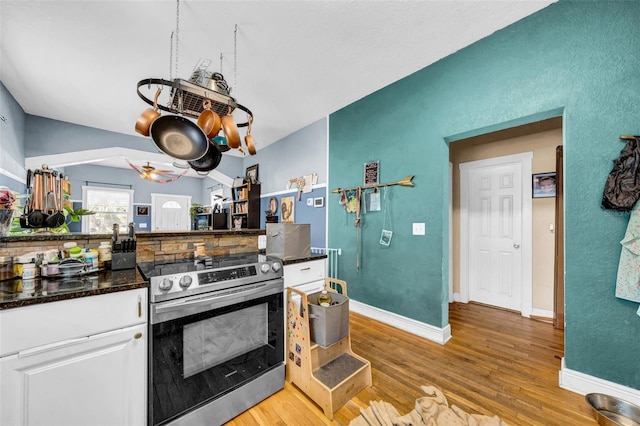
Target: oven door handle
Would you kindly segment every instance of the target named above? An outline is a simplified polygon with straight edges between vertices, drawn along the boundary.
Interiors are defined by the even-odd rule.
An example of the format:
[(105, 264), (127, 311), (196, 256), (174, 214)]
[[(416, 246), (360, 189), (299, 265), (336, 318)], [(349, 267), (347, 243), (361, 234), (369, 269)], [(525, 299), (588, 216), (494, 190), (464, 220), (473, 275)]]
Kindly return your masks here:
[(190, 315), (195, 312), (199, 312), (198, 308), (212, 308), (225, 306), (229, 305), (229, 299), (238, 299), (238, 302), (249, 300), (259, 297), (282, 292), (281, 288), (270, 286), (266, 284), (261, 284), (249, 289), (244, 289), (240, 291), (234, 290), (224, 292), (191, 300), (182, 300), (174, 302), (165, 302), (153, 308), (154, 313), (159, 315), (177, 311), (184, 311), (184, 315), (179, 315), (178, 317)]

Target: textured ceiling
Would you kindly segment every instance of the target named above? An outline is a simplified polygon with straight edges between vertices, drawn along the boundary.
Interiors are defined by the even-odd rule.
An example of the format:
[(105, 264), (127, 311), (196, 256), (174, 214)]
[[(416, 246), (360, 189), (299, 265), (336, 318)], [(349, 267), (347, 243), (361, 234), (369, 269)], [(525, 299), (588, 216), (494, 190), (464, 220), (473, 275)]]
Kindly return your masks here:
[[(148, 77), (189, 79), (194, 68), (204, 59), (211, 59), (210, 71), (222, 72), (238, 102), (248, 107), (255, 116), (252, 132), (258, 150), (356, 100), (361, 98), (549, 5), (552, 1), (206, 1), (181, 0), (179, 4), (175, 1), (4, 1), (0, 2), (0, 79), (26, 113), (62, 121), (136, 136), (134, 125), (141, 112), (149, 106), (136, 95), (136, 82)], [(178, 26), (179, 42), (171, 55), (171, 35)]]

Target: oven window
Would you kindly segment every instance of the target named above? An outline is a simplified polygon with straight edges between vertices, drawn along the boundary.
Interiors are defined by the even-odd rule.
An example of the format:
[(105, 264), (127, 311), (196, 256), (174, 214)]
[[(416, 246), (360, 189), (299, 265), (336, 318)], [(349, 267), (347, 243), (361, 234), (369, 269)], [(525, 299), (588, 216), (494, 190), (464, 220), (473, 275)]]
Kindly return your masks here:
[(241, 386), (250, 385), (253, 379), (284, 363), (284, 300), (282, 290), (277, 293), (249, 300), (242, 300), (226, 306), (151, 325), (149, 407), (149, 425), (162, 425)]
[(268, 327), (267, 304), (264, 303), (186, 325), (183, 330), (184, 372), (184, 379), (192, 376), (240, 355), (249, 353), (254, 350), (268, 344)]

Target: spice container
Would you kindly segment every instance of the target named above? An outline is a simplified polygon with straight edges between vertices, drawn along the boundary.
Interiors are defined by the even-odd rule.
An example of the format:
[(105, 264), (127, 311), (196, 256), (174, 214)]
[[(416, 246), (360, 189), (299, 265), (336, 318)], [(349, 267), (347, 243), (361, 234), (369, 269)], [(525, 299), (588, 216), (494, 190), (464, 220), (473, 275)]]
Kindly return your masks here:
[(73, 242), (68, 242), (63, 244), (64, 249), (63, 252), (63, 257), (66, 258), (70, 258), (70, 249), (75, 248), (77, 247), (77, 243)]
[(69, 248), (68, 252), (69, 254), (69, 258), (74, 259), (80, 259), (78, 258), (82, 257), (82, 250), (81, 248), (76, 246), (77, 247), (73, 247)]
[(104, 241), (100, 243), (98, 250), (98, 263), (99, 267), (103, 267), (109, 269), (110, 267), (112, 257), (111, 250), (111, 241)]
[(13, 268), (13, 258), (10, 256), (0, 256), (0, 281), (4, 280), (13, 279), (15, 275)]
[(47, 264), (47, 275), (51, 276), (59, 274), (59, 262), (56, 261), (52, 261)]
[(93, 250), (84, 253), (85, 262), (86, 264), (87, 270), (92, 271), (94, 271), (98, 269), (98, 262), (99, 264), (98, 257), (99, 255), (97, 251)]
[(15, 275), (22, 277), (25, 265), (33, 265), (34, 270), (34, 274), (32, 278), (35, 277), (35, 261), (32, 257), (28, 256), (21, 256), (13, 259), (13, 270)]
[(26, 263), (22, 265), (22, 275), (23, 280), (33, 280), (36, 276), (36, 267), (35, 263)]

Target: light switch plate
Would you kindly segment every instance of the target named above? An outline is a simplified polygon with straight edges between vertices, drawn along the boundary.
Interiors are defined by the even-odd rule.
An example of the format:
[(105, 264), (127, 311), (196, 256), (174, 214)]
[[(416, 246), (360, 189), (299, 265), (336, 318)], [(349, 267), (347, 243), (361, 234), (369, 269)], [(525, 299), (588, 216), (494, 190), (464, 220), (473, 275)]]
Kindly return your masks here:
[(266, 249), (267, 242), (267, 238), (266, 235), (259, 235), (258, 238), (258, 249)]
[(147, 228), (147, 223), (139, 223), (139, 228), (142, 229)]
[(425, 223), (413, 223), (413, 235), (425, 235)]
[(308, 198), (306, 201), (306, 205), (309, 206), (313, 206), (313, 202), (314, 202), (313, 198)]

